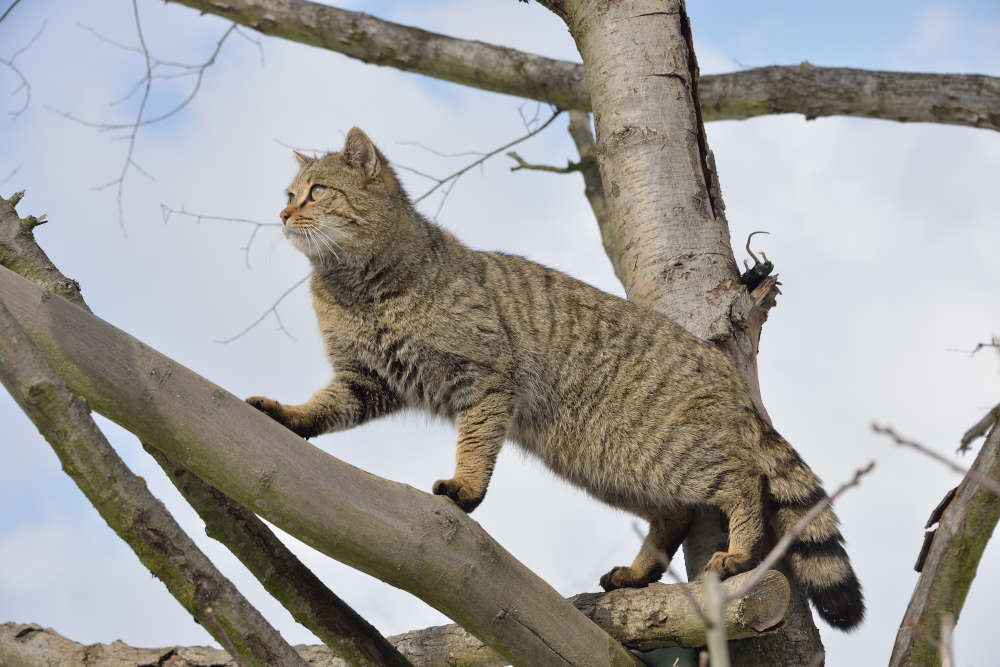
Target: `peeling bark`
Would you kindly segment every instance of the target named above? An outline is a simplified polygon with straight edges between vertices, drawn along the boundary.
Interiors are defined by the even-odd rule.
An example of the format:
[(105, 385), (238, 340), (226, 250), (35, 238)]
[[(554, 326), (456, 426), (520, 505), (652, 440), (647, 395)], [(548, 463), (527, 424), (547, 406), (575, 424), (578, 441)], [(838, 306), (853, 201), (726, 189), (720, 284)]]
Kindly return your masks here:
[[(535, 99), (565, 109), (591, 110), (582, 64), (552, 59), (477, 41), (459, 39), (387, 21), (363, 13), (344, 10), (304, 0), (168, 0), (235, 21), (266, 34), (338, 52), (368, 63), (397, 68), (481, 89)], [(801, 113), (808, 119), (833, 115), (848, 115), (908, 122), (947, 123), (1000, 131), (1000, 77), (972, 74), (940, 74), (876, 71), (831, 67), (817, 67), (805, 63), (795, 66), (770, 66), (702, 77), (700, 94), (704, 121), (737, 120), (779, 113)], [(568, 0), (552, 0), (541, 3), (564, 19), (567, 15)]]

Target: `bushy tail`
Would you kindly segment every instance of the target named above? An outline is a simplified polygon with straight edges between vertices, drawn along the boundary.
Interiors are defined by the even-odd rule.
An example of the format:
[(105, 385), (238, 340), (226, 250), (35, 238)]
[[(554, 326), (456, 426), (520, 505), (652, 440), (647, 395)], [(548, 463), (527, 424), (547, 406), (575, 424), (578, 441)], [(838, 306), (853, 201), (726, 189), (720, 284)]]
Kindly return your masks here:
[[(844, 540), (838, 529), (838, 520), (829, 506), (801, 532), (786, 554), (786, 559), (795, 575), (823, 619), (832, 626), (845, 631), (853, 630), (863, 620), (865, 609), (861, 588), (844, 547)], [(767, 461), (768, 493), (771, 506), (769, 513), (776, 537), (780, 537), (816, 504), (827, 497), (817, 476), (812, 472), (787, 441), (770, 429), (763, 437), (763, 458)]]

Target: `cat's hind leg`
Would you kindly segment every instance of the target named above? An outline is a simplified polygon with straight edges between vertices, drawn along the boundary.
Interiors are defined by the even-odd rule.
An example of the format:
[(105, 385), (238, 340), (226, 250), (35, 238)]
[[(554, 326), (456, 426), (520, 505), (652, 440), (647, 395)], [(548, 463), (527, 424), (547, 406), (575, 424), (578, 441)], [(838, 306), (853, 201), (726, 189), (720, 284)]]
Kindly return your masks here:
[(690, 518), (688, 508), (676, 507), (649, 514), (650, 528), (639, 552), (630, 566), (617, 566), (601, 577), (600, 585), (607, 591), (625, 587), (641, 588), (660, 579), (665, 569), (663, 559), (669, 562), (687, 535)]
[(729, 516), (729, 543), (727, 552), (716, 552), (705, 565), (704, 571), (715, 571), (722, 579), (751, 569), (753, 563), (764, 540), (765, 532), (763, 509), (762, 481), (759, 477), (746, 483), (743, 489), (726, 502), (720, 503), (719, 507)]

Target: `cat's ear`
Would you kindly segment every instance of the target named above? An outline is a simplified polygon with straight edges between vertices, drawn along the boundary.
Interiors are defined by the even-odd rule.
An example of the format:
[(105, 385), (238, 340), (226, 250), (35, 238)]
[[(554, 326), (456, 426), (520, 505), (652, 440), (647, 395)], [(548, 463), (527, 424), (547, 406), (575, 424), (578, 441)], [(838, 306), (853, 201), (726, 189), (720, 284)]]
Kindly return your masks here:
[(309, 164), (315, 160), (297, 151), (293, 150), (293, 153), (295, 157), (300, 164), (300, 165), (305, 166)]
[(347, 134), (343, 151), (344, 157), (348, 164), (358, 170), (369, 179), (373, 179), (379, 175), (382, 166), (380, 157), (375, 147), (365, 133), (355, 126)]

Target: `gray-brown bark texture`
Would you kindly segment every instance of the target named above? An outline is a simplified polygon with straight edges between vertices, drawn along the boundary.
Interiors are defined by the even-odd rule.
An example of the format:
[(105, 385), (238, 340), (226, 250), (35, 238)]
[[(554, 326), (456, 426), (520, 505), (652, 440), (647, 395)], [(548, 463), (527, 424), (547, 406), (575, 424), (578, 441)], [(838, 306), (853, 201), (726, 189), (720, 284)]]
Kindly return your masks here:
[[(701, 338), (718, 344), (738, 365), (760, 412), (767, 415), (760, 397), (756, 366), (756, 341), (771, 300), (766, 294), (750, 294), (740, 283), (713, 158), (705, 136), (698, 93), (699, 76), (690, 27), (682, 0), (633, 0), (611, 3), (589, 0), (565, 0), (555, 9), (566, 21), (583, 57), (594, 115), (597, 158), (610, 217), (605, 245), (619, 253), (611, 258), (631, 300), (659, 310)], [(773, 637), (732, 646), (734, 665), (789, 664), (809, 664), (823, 649), (807, 603), (795, 589), (785, 631)], [(726, 545), (725, 520), (717, 512), (699, 512), (684, 548), (689, 577), (699, 573), (710, 555)], [(769, 295), (774, 283), (762, 287)]]
[[(187, 471), (161, 452), (146, 446), (171, 480), (204, 521), (208, 534), (226, 545), (293, 616), (339, 655), (354, 665), (403, 665), (408, 664), (380, 633), (333, 593), (300, 562), (254, 514)], [(41, 287), (60, 295), (88, 311), (78, 283), (64, 276), (36, 243), (33, 230), (40, 222), (31, 216), (20, 220), (13, 207), (24, 193), (18, 193), (9, 203), (0, 199), (0, 262)], [(90, 448), (89, 454), (99, 460), (115, 461), (117, 456), (102, 438), (80, 441), (79, 446)], [(179, 560), (208, 560), (200, 553), (185, 555), (185, 544), (192, 544), (186, 536), (172, 540), (172, 549)], [(232, 607), (245, 609), (249, 619), (262, 620), (253, 607), (240, 598), (241, 604)], [(147, 501), (148, 493), (128, 500), (138, 507)], [(115, 470), (121, 474), (133, 475), (120, 461)], [(96, 428), (81, 421), (81, 428), (97, 433)], [(168, 589), (174, 592), (180, 590), (168, 582)], [(157, 513), (163, 506), (157, 504)]]
[[(332, 50), (369, 63), (393, 67), (482, 89), (543, 101), (564, 109), (589, 110), (591, 103), (582, 65), (544, 57), (486, 43), (450, 37), (305, 0), (169, 0), (224, 17), (266, 34)], [(947, 123), (1000, 130), (1000, 78), (982, 75), (935, 74), (875, 71), (813, 66), (806, 63), (796, 66), (770, 66), (704, 77), (700, 85), (704, 121), (743, 119), (777, 113), (802, 113), (808, 118), (841, 114), (907, 122)], [(562, 16), (572, 2), (547, 3)]]
[(0, 268), (0, 298), (74, 393), (85, 396), (91, 407), (123, 426), (217, 489), (318, 550), (416, 595), (460, 623), (514, 664), (549, 665), (580, 664), (634, 665), (636, 661), (624, 648), (491, 539), (479, 525), (447, 499), (430, 496), (408, 486), (383, 480), (335, 459), (301, 439), (234, 396), (72, 304), (43, 291), (8, 270)]
[[(646, 589), (622, 589), (605, 594), (592, 593), (574, 596), (570, 602), (627, 647), (643, 650), (672, 646), (702, 646), (706, 641), (702, 623), (677, 585), (655, 584)], [(108, 645), (84, 646), (38, 625), (7, 623), (0, 626), (0, 663), (12, 667), (41, 664), (78, 664), (86, 657), (90, 667), (114, 667), (139, 664), (161, 664), (171, 657), (185, 660), (192, 665), (234, 665), (224, 652), (204, 647), (135, 648), (119, 642)], [(408, 632), (388, 639), (417, 667), (437, 667), (441, 665), (462, 665), (466, 667), (500, 667), (508, 662), (458, 625), (446, 625)], [(747, 595), (729, 606), (725, 620), (726, 633), (732, 637), (756, 636), (770, 632), (781, 622), (789, 597), (788, 582), (782, 575), (772, 571)], [(323, 646), (298, 646), (297, 651), (314, 667), (340, 667), (346, 664)], [(739, 575), (722, 584), (727, 593), (735, 590), (748, 575)], [(691, 584), (692, 595), (703, 605), (703, 585)]]
[[(0, 380), (55, 450), (65, 470), (112, 529), (131, 547), (143, 564), (164, 583), (170, 592), (214, 638), (234, 652), (248, 665), (280, 664), (293, 665), (304, 664), (276, 631), (213, 565), (136, 475), (121, 460), (92, 419), (86, 402), (70, 392), (0, 301)], [(0, 198), (0, 262), (24, 269), (34, 280), (52, 287), (85, 308), (77, 283), (63, 277), (34, 242), (33, 230), (40, 222), (34, 218), (19, 219), (11, 204)], [(11, 198), (15, 204), (21, 194)], [(42, 292), (48, 299), (52, 292)]]
[(940, 637), (942, 615), (949, 614), (957, 621), (987, 543), (1000, 519), (1000, 497), (991, 491), (980, 487), (977, 478), (982, 476), (1000, 482), (1000, 427), (994, 426), (968, 474), (962, 482), (941, 515), (928, 552), (923, 561), (920, 575), (899, 629), (890, 661), (891, 666), (940, 664), (939, 650), (927, 638), (935, 640)]

